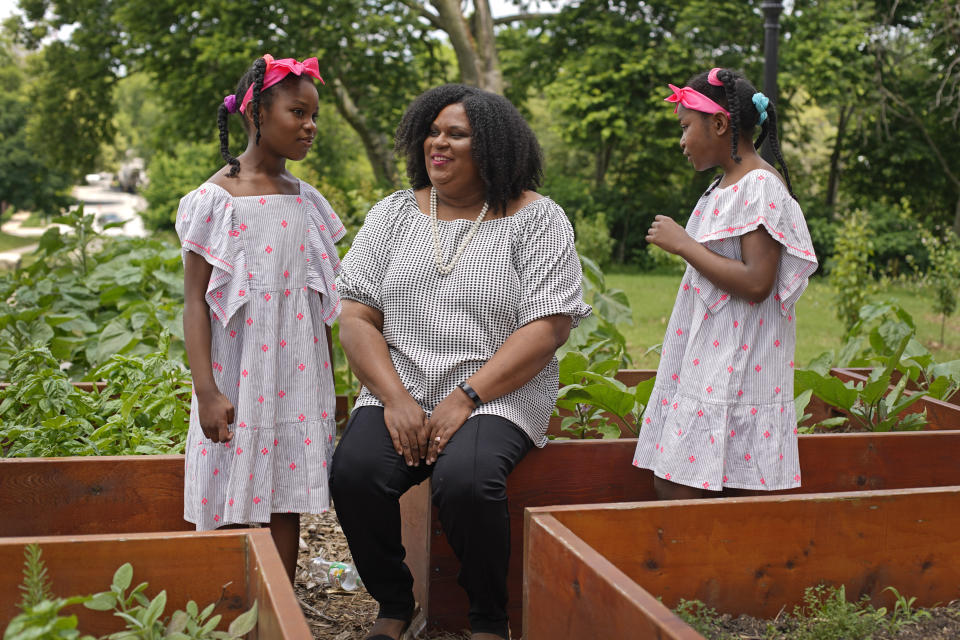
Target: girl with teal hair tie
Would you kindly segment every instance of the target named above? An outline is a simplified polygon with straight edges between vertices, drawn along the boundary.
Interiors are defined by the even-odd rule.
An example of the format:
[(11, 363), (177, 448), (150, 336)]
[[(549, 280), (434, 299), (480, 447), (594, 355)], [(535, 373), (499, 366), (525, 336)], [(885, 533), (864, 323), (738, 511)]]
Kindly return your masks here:
[[(801, 484), (793, 390), (796, 313), (795, 306), (817, 264), (805, 219), (794, 195), (777, 136), (775, 106), (740, 74), (724, 69), (716, 69), (696, 75), (682, 88), (669, 84), (681, 128), (680, 149), (697, 172), (719, 167), (723, 172), (696, 202), (685, 228), (667, 216), (657, 215), (645, 240), (683, 258), (688, 264), (665, 335), (655, 386), (643, 418), (633, 465), (653, 471), (656, 491), (660, 499), (678, 499), (795, 488)], [(766, 138), (781, 167), (782, 175), (755, 151)], [(759, 124), (762, 132), (753, 144), (753, 132)]]

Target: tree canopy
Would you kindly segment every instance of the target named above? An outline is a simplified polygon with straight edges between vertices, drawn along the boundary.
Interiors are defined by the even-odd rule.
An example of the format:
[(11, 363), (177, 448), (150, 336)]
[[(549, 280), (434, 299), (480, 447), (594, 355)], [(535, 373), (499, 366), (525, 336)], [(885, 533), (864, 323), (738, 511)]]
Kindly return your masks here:
[[(599, 219), (616, 242), (612, 258), (623, 263), (644, 259), (644, 234), (653, 216), (664, 213), (685, 221), (687, 209), (711, 176), (692, 173), (678, 152), (679, 127), (664, 100), (667, 81), (679, 85), (694, 73), (715, 66), (736, 67), (761, 86), (764, 20), (759, 0), (572, 0), (552, 5), (534, 0), (515, 0), (515, 15), (494, 17), (487, 0), (364, 0), (189, 3), (179, 0), (19, 0), (23, 16), (6, 27), (6, 48), (18, 47), (34, 70), (28, 79), (4, 70), (19, 91), (7, 91), (0, 117), (0, 162), (17, 169), (0, 172), (0, 200), (31, 208), (84, 173), (120, 156), (119, 145), (133, 147), (150, 162), (151, 176), (168, 177), (166, 186), (153, 184), (151, 225), (171, 226), (170, 208), (178, 189), (217, 170), (215, 108), (253, 59), (267, 51), (279, 56), (318, 57), (324, 80), (317, 148), (299, 170), (350, 208), (402, 184), (403, 172), (392, 152), (392, 133), (406, 105), (427, 87), (458, 80), (505, 93), (528, 116), (546, 151), (547, 178), (544, 187), (583, 226)], [(869, 210), (870, 224), (892, 229), (903, 210), (929, 229), (960, 224), (960, 9), (953, 0), (795, 0), (781, 19), (779, 111), (786, 157), (820, 249), (829, 251), (840, 218), (855, 207)], [(46, 185), (29, 200), (26, 175)], [(246, 144), (239, 127), (233, 127), (235, 146)]]

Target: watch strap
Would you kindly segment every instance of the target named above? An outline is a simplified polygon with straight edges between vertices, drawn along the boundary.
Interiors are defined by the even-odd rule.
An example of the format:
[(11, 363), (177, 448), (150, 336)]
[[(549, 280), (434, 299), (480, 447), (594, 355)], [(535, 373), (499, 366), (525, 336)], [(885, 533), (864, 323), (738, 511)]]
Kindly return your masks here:
[(478, 407), (483, 403), (476, 391), (470, 386), (468, 382), (464, 381), (457, 386), (469, 397), (476, 407)]

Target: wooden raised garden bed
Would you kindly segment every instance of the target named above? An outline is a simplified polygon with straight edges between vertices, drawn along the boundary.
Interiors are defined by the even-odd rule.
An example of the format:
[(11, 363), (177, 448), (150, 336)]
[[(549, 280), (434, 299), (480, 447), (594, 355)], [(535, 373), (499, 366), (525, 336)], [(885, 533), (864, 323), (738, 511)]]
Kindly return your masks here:
[[(34, 542), (40, 545), (54, 593), (59, 596), (84, 595), (109, 590), (114, 572), (125, 562), (133, 564), (133, 585), (148, 581), (147, 595), (152, 598), (165, 589), (168, 597), (164, 618), (193, 599), (201, 607), (220, 601), (214, 612), (223, 615), (220, 629), (257, 602), (258, 623), (251, 637), (261, 640), (308, 640), (312, 637), (268, 530), (264, 528), (198, 533), (177, 532), (147, 534), (0, 538), (0, 628), (4, 628), (18, 612), (25, 545)], [(78, 605), (64, 609), (63, 615), (77, 614), (81, 632), (100, 635), (121, 630), (122, 622), (110, 612), (93, 611)]]
[[(139, 532), (191, 530), (194, 526), (182, 520), (183, 456), (127, 456), (0, 460), (0, 537), (92, 534), (130, 534)], [(654, 500), (652, 473), (631, 467), (635, 439), (554, 442), (541, 450), (533, 450), (511, 475), (508, 486), (512, 522), (512, 547), (510, 587), (510, 613), (516, 637), (520, 633), (521, 611), (523, 508), (540, 506)], [(927, 431), (876, 434), (862, 433), (801, 436), (799, 446), (805, 485), (793, 493), (906, 488), (960, 484), (960, 431)], [(466, 626), (467, 599), (456, 583), (458, 564), (441, 531), (436, 513), (430, 503), (430, 490), (428, 481), (408, 492), (401, 500), (407, 561), (415, 578), (416, 598), (426, 610), (429, 627), (459, 630)], [(22, 559), (9, 566), (22, 567)]]
[[(652, 472), (630, 466), (637, 440), (631, 439), (551, 442), (546, 448), (532, 450), (508, 478), (511, 524), (511, 551), (508, 610), (515, 638), (520, 635), (523, 569), (523, 510), (529, 507), (655, 500)], [(803, 435), (798, 440), (804, 487), (777, 494), (793, 494), (960, 485), (960, 431), (923, 431), (913, 432), (829, 434)], [(426, 612), (427, 627), (455, 631), (466, 628), (467, 597), (456, 581), (459, 564), (441, 531), (437, 511), (430, 502), (430, 481), (410, 489), (401, 499), (404, 544), (407, 551), (406, 561), (414, 576), (416, 598)]]
[(524, 640), (556, 640), (590, 638), (662, 638), (692, 640), (702, 637), (670, 611), (683, 599), (700, 601), (722, 613), (770, 618), (801, 603), (805, 588), (821, 584), (844, 585), (849, 600), (867, 595), (875, 606), (893, 607), (893, 596), (883, 589), (893, 585), (903, 595), (916, 596), (919, 608), (960, 598), (960, 564), (956, 536), (960, 523), (960, 486), (888, 491), (670, 502), (550, 507), (528, 510), (525, 525)]
[(37, 458), (7, 458), (0, 461), (0, 537), (99, 534), (120, 534), (146, 532), (195, 530), (195, 526), (183, 519), (184, 456), (180, 455)]

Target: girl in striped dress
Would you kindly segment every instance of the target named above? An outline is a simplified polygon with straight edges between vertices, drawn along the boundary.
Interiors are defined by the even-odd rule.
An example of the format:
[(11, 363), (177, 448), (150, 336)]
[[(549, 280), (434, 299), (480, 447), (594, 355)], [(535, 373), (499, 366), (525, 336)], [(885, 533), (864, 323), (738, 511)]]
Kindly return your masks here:
[[(682, 131), (680, 148), (697, 171), (721, 167), (722, 173), (699, 199), (684, 229), (669, 217), (657, 215), (646, 240), (685, 259), (688, 264), (665, 335), (655, 386), (642, 422), (633, 465), (652, 470), (660, 499), (702, 498), (727, 488), (763, 491), (796, 487), (801, 484), (793, 393), (796, 304), (817, 264), (811, 240), (780, 151), (774, 106), (740, 74), (722, 68), (695, 75), (683, 89), (670, 85)], [(765, 138), (783, 170), (782, 176), (754, 151)], [(756, 126), (762, 127), (756, 145), (751, 140)]]
[[(320, 192), (287, 172), (286, 160), (303, 160), (315, 137), (318, 95), (313, 78), (321, 80), (316, 58), (275, 60), (268, 54), (254, 62), (218, 110), (221, 150), (227, 165), (181, 200), (175, 225), (182, 244), (185, 273), (184, 333), (194, 386), (186, 454), (184, 517), (202, 531), (230, 525), (268, 524), (292, 582), (299, 544), (299, 514), (324, 512), (329, 506), (328, 470), (335, 432), (335, 404), (330, 328), (342, 306), (334, 283), (339, 264), (335, 243), (345, 232), (342, 224)], [(237, 112), (249, 137), (247, 148), (237, 159), (229, 154), (227, 119)]]

